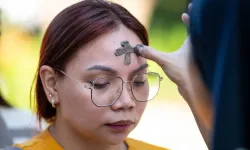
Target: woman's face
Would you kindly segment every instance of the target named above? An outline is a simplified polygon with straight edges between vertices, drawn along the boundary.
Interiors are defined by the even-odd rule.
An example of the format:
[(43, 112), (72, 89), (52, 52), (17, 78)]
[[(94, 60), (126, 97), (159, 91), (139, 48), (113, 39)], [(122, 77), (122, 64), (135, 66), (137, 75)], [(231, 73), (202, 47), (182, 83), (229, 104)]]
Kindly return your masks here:
[[(57, 120), (61, 121), (60, 123), (64, 124), (72, 130), (80, 134), (82, 137), (96, 141), (113, 144), (120, 144), (136, 126), (138, 123), (143, 113), (147, 103), (145, 102), (139, 102), (135, 101), (131, 92), (131, 87), (130, 83), (123, 84), (123, 91), (118, 100), (113, 105), (106, 107), (97, 107), (91, 100), (91, 89), (86, 88), (85, 86), (89, 86), (93, 81), (99, 78), (110, 76), (119, 76), (125, 81), (131, 81), (136, 74), (148, 72), (145, 58), (137, 57), (133, 52), (131, 55), (131, 65), (124, 65), (124, 55), (120, 56), (115, 56), (114, 53), (116, 49), (121, 47), (121, 42), (127, 40), (133, 48), (137, 44), (142, 43), (135, 33), (124, 26), (120, 25), (119, 29), (116, 30), (104, 35), (82, 47), (67, 65), (65, 71), (66, 74), (78, 80), (78, 82), (69, 77), (65, 76), (59, 79), (57, 86), (57, 95), (59, 104), (57, 108)], [(116, 92), (120, 93), (121, 88), (112, 88), (119, 86), (117, 81), (110, 85), (106, 81), (108, 80), (99, 80), (94, 92), (92, 90), (92, 97), (94, 101), (100, 102), (103, 100), (115, 98), (117, 93)], [(117, 89), (110, 92), (105, 91), (105, 86), (113, 86), (109, 88)], [(104, 94), (101, 97), (100, 94)]]

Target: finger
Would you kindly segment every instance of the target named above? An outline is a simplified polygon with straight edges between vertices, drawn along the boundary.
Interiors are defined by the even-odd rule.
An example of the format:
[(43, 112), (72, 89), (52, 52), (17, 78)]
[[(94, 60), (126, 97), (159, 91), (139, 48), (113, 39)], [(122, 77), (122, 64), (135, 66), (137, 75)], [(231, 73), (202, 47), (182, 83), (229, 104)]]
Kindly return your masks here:
[(189, 15), (192, 9), (193, 4), (191, 2), (188, 6), (188, 11)]
[(182, 17), (182, 21), (187, 25), (189, 25), (190, 16), (189, 15), (191, 12), (192, 8), (192, 4), (191, 2), (188, 6), (188, 13), (183, 13), (181, 19)]
[(135, 49), (135, 53), (140, 56), (153, 61), (157, 63), (159, 66), (164, 67), (165, 65), (165, 63), (167, 59), (167, 53), (164, 53), (156, 50), (149, 46), (144, 45), (140, 44), (136, 45)]
[(181, 17), (183, 22), (187, 25), (189, 25), (189, 15), (187, 13), (183, 13)]

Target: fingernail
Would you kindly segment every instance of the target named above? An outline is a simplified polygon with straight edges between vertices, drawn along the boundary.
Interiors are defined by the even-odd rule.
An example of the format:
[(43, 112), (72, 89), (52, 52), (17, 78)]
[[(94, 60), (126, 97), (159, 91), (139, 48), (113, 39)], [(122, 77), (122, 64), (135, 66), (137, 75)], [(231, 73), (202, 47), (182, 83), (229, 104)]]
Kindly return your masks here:
[(135, 52), (139, 57), (142, 53), (142, 49), (143, 51), (144, 45), (142, 44), (137, 44), (134, 49)]

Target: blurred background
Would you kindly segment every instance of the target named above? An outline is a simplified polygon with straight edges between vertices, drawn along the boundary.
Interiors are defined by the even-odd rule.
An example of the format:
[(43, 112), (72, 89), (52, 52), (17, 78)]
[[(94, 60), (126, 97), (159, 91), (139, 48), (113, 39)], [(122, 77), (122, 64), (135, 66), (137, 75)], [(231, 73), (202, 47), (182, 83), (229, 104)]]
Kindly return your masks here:
[[(31, 111), (30, 104), (30, 90), (35, 73), (35, 70), (38, 63), (39, 49), (44, 32), (49, 23), (58, 12), (70, 5), (80, 0), (0, 0), (1, 29), (0, 48), (0, 91), (5, 99), (15, 108), (27, 111)], [(175, 150), (207, 150), (191, 112), (187, 104), (178, 93), (177, 87), (169, 80), (158, 66), (154, 63), (150, 61), (150, 70), (158, 72), (164, 77), (158, 96), (150, 103), (137, 129), (130, 134), (130, 137)], [(156, 49), (161, 51), (170, 52), (174, 51), (180, 47), (187, 36), (187, 27), (181, 22), (181, 14), (187, 11), (188, 0), (111, 0), (114, 2), (121, 4), (133, 14), (145, 25), (148, 30), (150, 39), (150, 45)]]

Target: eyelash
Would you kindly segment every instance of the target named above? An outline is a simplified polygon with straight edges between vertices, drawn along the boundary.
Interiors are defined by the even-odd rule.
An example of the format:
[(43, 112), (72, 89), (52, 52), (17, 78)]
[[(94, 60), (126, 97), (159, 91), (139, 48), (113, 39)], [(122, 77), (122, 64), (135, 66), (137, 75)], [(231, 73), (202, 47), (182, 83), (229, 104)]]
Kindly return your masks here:
[[(100, 76), (96, 78), (91, 81), (88, 81), (89, 84), (93, 85), (94, 81), (100, 78), (104, 78), (108, 76)], [(146, 72), (151, 72), (147, 67), (146, 69), (140, 71), (136, 74), (148, 73)], [(132, 79), (131, 78), (131, 80), (132, 80)], [(97, 84), (97, 83), (96, 82), (96, 84)]]

